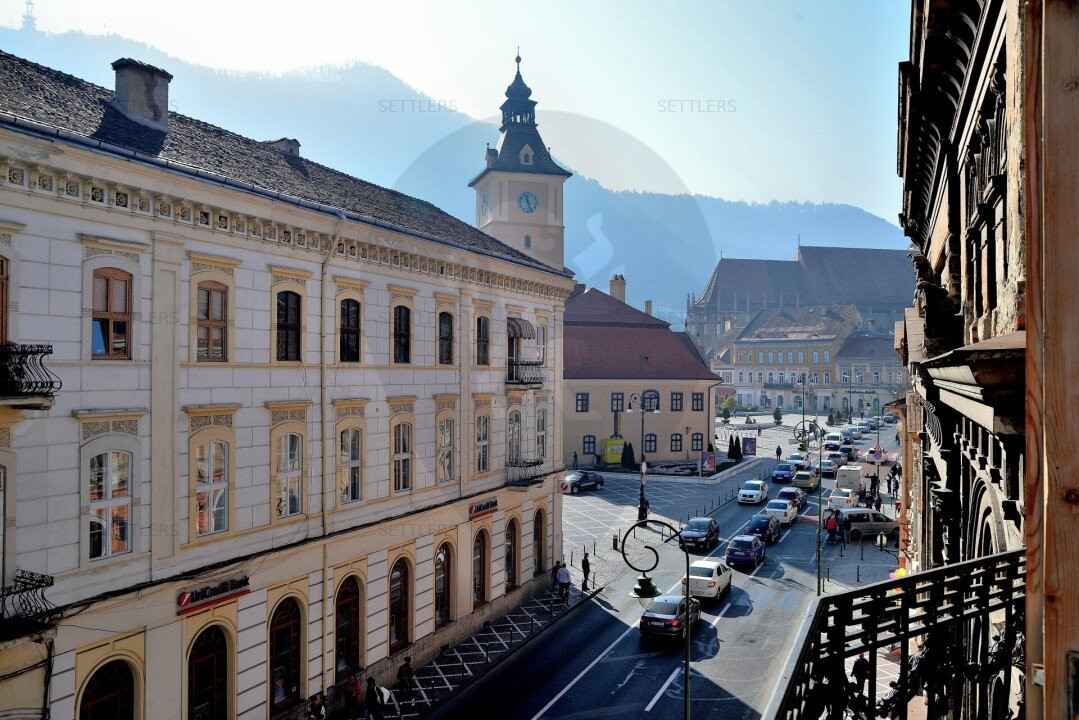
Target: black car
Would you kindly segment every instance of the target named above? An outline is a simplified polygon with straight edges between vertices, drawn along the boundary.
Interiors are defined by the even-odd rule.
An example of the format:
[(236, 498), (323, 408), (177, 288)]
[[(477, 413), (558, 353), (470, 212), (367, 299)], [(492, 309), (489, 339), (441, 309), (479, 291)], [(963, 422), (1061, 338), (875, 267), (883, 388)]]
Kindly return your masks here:
[(772, 471), (772, 479), (776, 482), (789, 482), (793, 479), (794, 467), (789, 463), (778, 463)]
[(686, 602), (689, 601), (689, 630), (700, 620), (700, 602), (693, 598), (675, 595), (663, 595), (655, 598), (651, 606), (642, 614), (639, 625), (642, 643), (648, 636), (682, 638), (685, 627)]
[(769, 514), (764, 513), (760, 513), (752, 516), (745, 530), (745, 534), (758, 537), (767, 544), (772, 544), (778, 539), (781, 531), (779, 519)]
[(603, 476), (598, 473), (587, 471), (574, 471), (566, 476), (562, 481), (561, 488), (563, 492), (569, 492), (574, 495), (584, 489), (592, 489), (597, 490), (602, 489), (604, 482)]
[(839, 447), (839, 452), (842, 453), (846, 458), (846, 462), (853, 462), (856, 458), (856, 451), (853, 445), (845, 444)]
[(777, 499), (786, 500), (792, 503), (796, 509), (800, 511), (805, 508), (808, 503), (808, 496), (804, 491), (796, 487), (784, 488), (777, 493)]
[(718, 544), (720, 532), (718, 523), (714, 519), (706, 517), (691, 518), (679, 535), (681, 540), (689, 550), (695, 548), (707, 550)]

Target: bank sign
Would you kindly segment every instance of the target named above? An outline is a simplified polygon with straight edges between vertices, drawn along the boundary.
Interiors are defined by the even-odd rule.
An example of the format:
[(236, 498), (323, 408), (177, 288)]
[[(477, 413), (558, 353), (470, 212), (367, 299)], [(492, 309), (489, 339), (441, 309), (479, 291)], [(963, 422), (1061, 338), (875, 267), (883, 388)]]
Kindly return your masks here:
[(182, 615), (219, 604), (249, 592), (249, 579), (245, 574), (221, 580), (196, 588), (184, 590), (177, 594), (177, 614)]
[(492, 514), (497, 511), (498, 506), (498, 502), (497, 498), (491, 498), (473, 503), (469, 506), (469, 516), (470, 520)]

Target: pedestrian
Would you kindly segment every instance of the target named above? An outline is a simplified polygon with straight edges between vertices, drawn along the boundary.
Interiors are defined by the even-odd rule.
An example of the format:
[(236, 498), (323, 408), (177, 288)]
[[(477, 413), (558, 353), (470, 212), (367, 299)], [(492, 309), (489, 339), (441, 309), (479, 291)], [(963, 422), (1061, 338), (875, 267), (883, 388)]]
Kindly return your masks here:
[(373, 677), (368, 677), (365, 695), (365, 709), (367, 717), (373, 720), (381, 720), (384, 716), (384, 704), (382, 700), (382, 696), (377, 685)]
[(346, 700), (346, 706), (351, 717), (357, 717), (360, 713), (363, 702), (363, 696), (364, 692), (362, 682), (358, 673), (355, 673), (345, 684), (344, 689)]
[(870, 480), (871, 485), (870, 490), (874, 493), (879, 492), (879, 476), (875, 476)]
[(556, 560), (551, 570), (551, 582), (553, 587), (557, 582), (557, 574), (559, 569), (561, 565), (561, 561)]
[(590, 563), (587, 551), (585, 550), (581, 565), (583, 573), (582, 591), (587, 591), (588, 580), (590, 572)]
[(413, 693), (415, 682), (415, 673), (411, 663), (411, 656), (405, 656), (403, 663), (398, 670), (397, 676), (398, 680), (398, 690), (402, 703), (406, 701), (412, 702)]
[(559, 586), (560, 598), (563, 602), (568, 604), (570, 591), (571, 579), (569, 571), (565, 564), (561, 564), (557, 572), (557, 579)]
[(308, 720), (326, 720), (326, 707), (320, 693), (311, 697), (307, 716)]
[(572, 468), (575, 470), (579, 469), (578, 468), (578, 457), (577, 452), (573, 453), (572, 464)]
[(848, 515), (843, 515), (840, 524), (841, 537), (844, 544), (849, 544), (850, 540), (851, 526), (851, 521)]
[(776, 451), (776, 455), (777, 461), (778, 463), (781, 459), (782, 455), (782, 447), (777, 445)]
[(858, 495), (858, 505), (866, 505), (866, 490), (864, 486), (859, 488)]
[(763, 428), (758, 427), (757, 430), (757, 434), (758, 438), (761, 437), (762, 429)]
[(895, 442), (898, 446), (900, 442), (900, 436), (898, 432), (897, 432), (895, 436)]
[(852, 673), (852, 677), (854, 677), (858, 686), (858, 693), (864, 695), (867, 681), (869, 677), (870, 667), (868, 660), (865, 659), (864, 653), (860, 653), (858, 658), (854, 663)]
[(831, 514), (826, 522), (825, 526), (828, 532), (829, 537), (828, 541), (830, 545), (835, 543), (836, 533), (838, 526), (835, 515)]
[(878, 512), (880, 512), (882, 505), (882, 500), (881, 496), (878, 492), (875, 496), (873, 506), (874, 504), (874, 509)]

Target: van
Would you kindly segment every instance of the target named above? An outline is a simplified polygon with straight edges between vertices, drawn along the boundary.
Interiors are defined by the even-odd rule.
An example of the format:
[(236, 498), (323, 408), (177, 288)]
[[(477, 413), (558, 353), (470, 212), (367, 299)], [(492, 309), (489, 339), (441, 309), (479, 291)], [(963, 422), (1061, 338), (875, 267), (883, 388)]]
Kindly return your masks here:
[(824, 445), (824, 450), (838, 451), (839, 447), (843, 444), (843, 439), (841, 434), (837, 432), (829, 433), (825, 436)]
[(898, 522), (881, 513), (868, 508), (852, 507), (840, 509), (841, 517), (848, 518), (851, 524), (850, 536), (852, 541), (857, 542), (864, 536), (874, 536), (884, 534), (891, 542), (895, 542), (899, 536)]
[(844, 465), (837, 470), (836, 477), (836, 487), (841, 488), (848, 489), (856, 492), (866, 487), (862, 474), (862, 467), (853, 465)]

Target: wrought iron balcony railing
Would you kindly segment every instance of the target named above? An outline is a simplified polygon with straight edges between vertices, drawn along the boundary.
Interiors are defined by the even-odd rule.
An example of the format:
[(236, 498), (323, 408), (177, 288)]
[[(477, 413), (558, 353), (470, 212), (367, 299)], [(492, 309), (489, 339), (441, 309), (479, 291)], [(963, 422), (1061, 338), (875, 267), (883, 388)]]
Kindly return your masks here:
[(794, 383), (790, 381), (765, 381), (762, 387), (769, 389), (785, 389), (792, 390), (794, 387)]
[(12, 343), (1, 343), (0, 348), (0, 398), (9, 400), (27, 399), (25, 400), (41, 399), (50, 400), (61, 388), (61, 380), (44, 365), (44, 358), (53, 352), (53, 345), (20, 345)]
[[(842, 593), (820, 597), (811, 606), (764, 718), (790, 720), (853, 717), (908, 718), (908, 706), (917, 695), (925, 695), (922, 717), (937, 718), (960, 706), (972, 708), (968, 717), (1006, 717), (995, 710), (1017, 707), (1021, 717), (1022, 698), (1012, 695), (1013, 678), (1021, 688), (1024, 669), (1025, 550), (1017, 550), (933, 569)], [(845, 661), (864, 652), (869, 665), (868, 681), (861, 689), (853, 682)], [(881, 653), (887, 653), (888, 676), (896, 676), (889, 691), (876, 698), (878, 663)]]
[(44, 591), (53, 585), (54, 580), (52, 576), (17, 569), (15, 575), (10, 584), (0, 588), (0, 642), (20, 637), (50, 628), (58, 622), (61, 614), (44, 596)]
[(542, 369), (542, 361), (534, 360), (536, 361), (511, 361), (508, 363), (507, 384), (531, 386), (541, 386), (544, 381), (544, 375)]
[(508, 486), (525, 487), (541, 483), (549, 472), (542, 469), (547, 462), (546, 459), (536, 458), (517, 458), (508, 460), (506, 468)]

